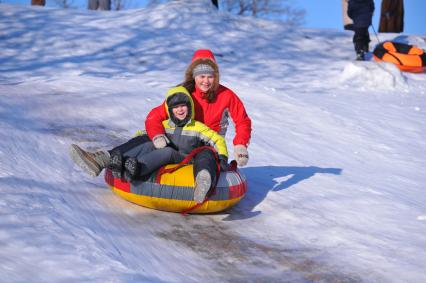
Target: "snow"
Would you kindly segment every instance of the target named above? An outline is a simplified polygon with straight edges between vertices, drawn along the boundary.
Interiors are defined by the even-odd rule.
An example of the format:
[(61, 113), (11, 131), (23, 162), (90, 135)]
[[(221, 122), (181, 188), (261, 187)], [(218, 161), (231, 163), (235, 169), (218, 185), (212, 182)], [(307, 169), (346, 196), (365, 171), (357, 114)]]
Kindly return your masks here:
[[(293, 28), (282, 24), (219, 13), (202, 1), (183, 3), (174, 1), (156, 7), (118, 12), (100, 12), (57, 9), (0, 4), (0, 275), (3, 282), (426, 282), (426, 173), (426, 114), (426, 74), (401, 73), (394, 65), (369, 61), (355, 63), (351, 32)], [(108, 149), (125, 141), (142, 128), (147, 112), (162, 101), (167, 90), (181, 81), (186, 66), (196, 48), (210, 48), (216, 53), (221, 73), (221, 82), (235, 91), (241, 97), (253, 122), (253, 135), (249, 148), (250, 162), (242, 171), (248, 178), (249, 190), (245, 198), (231, 210), (219, 214), (186, 216), (147, 209), (125, 201), (109, 190), (102, 177), (90, 178), (74, 166), (68, 155), (69, 144), (76, 143), (87, 149)], [(414, 35), (378, 34), (380, 40), (393, 39), (426, 48), (425, 38)], [(226, 138), (232, 154), (233, 127)], [(373, 36), (371, 47), (378, 42)]]

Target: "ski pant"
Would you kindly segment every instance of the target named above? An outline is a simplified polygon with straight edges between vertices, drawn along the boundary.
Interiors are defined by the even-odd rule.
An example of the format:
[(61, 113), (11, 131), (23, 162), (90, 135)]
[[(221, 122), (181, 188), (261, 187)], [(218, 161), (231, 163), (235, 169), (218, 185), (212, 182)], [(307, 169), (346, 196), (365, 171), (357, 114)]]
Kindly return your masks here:
[(361, 51), (368, 52), (369, 52), (369, 46), (370, 38), (368, 30), (368, 27), (365, 27), (361, 28), (355, 27), (354, 30), (354, 34), (353, 38), (354, 48), (357, 53)]
[(111, 0), (89, 0), (88, 3), (88, 9), (91, 10), (111, 10)]
[(185, 157), (185, 156), (172, 147), (167, 147), (159, 149), (156, 149), (151, 141), (137, 145), (128, 151), (124, 153), (124, 157), (132, 157), (136, 158), (140, 167), (139, 175), (142, 177), (149, 175), (155, 171), (168, 164), (173, 164), (180, 163)]
[(216, 185), (218, 170), (219, 170), (216, 161), (215, 155), (211, 150), (207, 149), (198, 153), (194, 158), (194, 170), (193, 168), (194, 178), (195, 178), (200, 171), (204, 169), (206, 169), (209, 173), (211, 177), (212, 183), (211, 187), (212, 186)]
[[(161, 149), (156, 149), (147, 135), (140, 135), (110, 150), (110, 153), (115, 152), (119, 152), (123, 157), (123, 163), (126, 158), (132, 157), (137, 159), (141, 166), (141, 176), (147, 175), (157, 170), (161, 167), (168, 164), (178, 163), (182, 161), (185, 156), (172, 147), (168, 147)], [(213, 186), (216, 182), (218, 170), (215, 155), (211, 150), (207, 149), (195, 154), (193, 161), (193, 166), (194, 179), (201, 170), (205, 169), (209, 172)]]

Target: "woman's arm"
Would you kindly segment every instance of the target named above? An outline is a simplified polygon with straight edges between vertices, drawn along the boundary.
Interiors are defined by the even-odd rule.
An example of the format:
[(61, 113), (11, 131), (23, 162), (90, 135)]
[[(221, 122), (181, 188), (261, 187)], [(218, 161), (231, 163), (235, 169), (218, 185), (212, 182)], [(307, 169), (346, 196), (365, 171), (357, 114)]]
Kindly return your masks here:
[(199, 133), (199, 138), (206, 144), (210, 145), (215, 148), (221, 158), (228, 159), (228, 153), (225, 138), (204, 124), (200, 122), (196, 121), (195, 122), (195, 131)]
[(164, 101), (162, 104), (152, 109), (148, 114), (145, 120), (145, 128), (150, 139), (153, 140), (156, 136), (165, 134), (165, 131), (162, 122), (167, 119), (168, 119), (168, 114), (165, 108)]
[(251, 127), (251, 120), (247, 114), (244, 106), (242, 102), (234, 92), (230, 91), (230, 96), (229, 111), (232, 119), (235, 125), (235, 130), (236, 134), (233, 140), (233, 144), (236, 145), (241, 144), (247, 147), (250, 141), (252, 128)]

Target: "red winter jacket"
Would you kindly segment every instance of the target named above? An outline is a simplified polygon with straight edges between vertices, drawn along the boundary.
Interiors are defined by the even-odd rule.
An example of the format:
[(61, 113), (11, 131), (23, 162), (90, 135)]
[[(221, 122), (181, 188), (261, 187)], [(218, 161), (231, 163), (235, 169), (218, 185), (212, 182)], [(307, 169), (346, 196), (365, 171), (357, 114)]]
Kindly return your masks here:
[[(196, 87), (195, 91), (191, 94), (194, 102), (195, 112), (195, 120), (202, 122), (215, 131), (224, 136), (226, 132), (228, 124), (228, 117), (230, 115), (235, 125), (236, 135), (233, 140), (234, 145), (240, 144), (248, 147), (251, 135), (251, 121), (246, 112), (243, 104), (236, 94), (229, 89), (221, 85), (219, 85), (217, 92), (217, 98), (212, 102), (208, 102), (207, 99), (203, 98), (203, 93)], [(164, 129), (161, 121), (168, 119), (168, 115), (164, 103), (151, 110), (146, 119), (145, 124), (145, 128), (148, 134), (151, 139), (160, 134), (164, 134)]]

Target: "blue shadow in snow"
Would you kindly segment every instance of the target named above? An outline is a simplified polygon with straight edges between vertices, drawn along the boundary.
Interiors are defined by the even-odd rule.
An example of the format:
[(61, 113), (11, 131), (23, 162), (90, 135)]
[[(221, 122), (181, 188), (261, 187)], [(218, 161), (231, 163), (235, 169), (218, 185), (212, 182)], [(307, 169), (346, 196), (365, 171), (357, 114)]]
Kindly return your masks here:
[[(254, 211), (254, 208), (264, 200), (270, 191), (274, 191), (275, 192), (291, 188), (297, 184), (312, 177), (317, 174), (326, 174), (341, 175), (342, 169), (338, 168), (322, 168), (314, 166), (302, 167), (272, 166), (265, 166), (261, 167), (253, 167), (240, 169), (247, 178), (248, 187), (248, 191), (246, 195), (239, 204), (227, 211), (230, 214), (223, 220), (238, 220), (250, 218), (260, 214), (262, 211)], [(285, 179), (282, 181), (278, 180), (281, 178)]]

